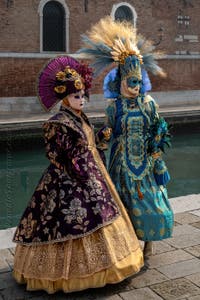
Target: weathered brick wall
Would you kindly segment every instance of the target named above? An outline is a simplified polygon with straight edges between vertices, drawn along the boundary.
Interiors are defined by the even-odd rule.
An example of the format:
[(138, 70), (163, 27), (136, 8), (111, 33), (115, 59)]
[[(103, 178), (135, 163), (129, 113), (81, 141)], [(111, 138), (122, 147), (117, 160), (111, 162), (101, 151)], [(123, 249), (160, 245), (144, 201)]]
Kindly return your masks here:
[(0, 58), (0, 83), (1, 81), (0, 97), (21, 97), (32, 96), (36, 95), (36, 86), (38, 75), (41, 69), (47, 60), (43, 59), (17, 58)]
[[(186, 5), (186, 1), (176, 0), (131, 0), (126, 2), (133, 6), (137, 14), (137, 24), (138, 32), (156, 43), (159, 39), (159, 29), (163, 26), (163, 41), (159, 44), (158, 49), (163, 50), (168, 54), (175, 54), (176, 51), (183, 51), (200, 52), (200, 43), (191, 42), (187, 39), (183, 40), (183, 42), (178, 42), (174, 40), (180, 35), (184, 36), (187, 35), (199, 35), (200, 33), (199, 21), (200, 7), (200, 2), (190, 0)], [(70, 11), (70, 49), (72, 52), (77, 50), (80, 46), (80, 34), (91, 28), (91, 24), (95, 24), (99, 19), (111, 13), (113, 5), (123, 2), (114, 0), (105, 1), (93, 0), (88, 2), (87, 13), (84, 9), (84, 1), (67, 1)], [(179, 11), (181, 11), (181, 16), (190, 16), (190, 22), (189, 26), (181, 25), (177, 21), (177, 16), (179, 15)]]
[[(200, 43), (187, 38), (189, 36), (198, 36), (200, 33), (199, 19), (200, 11), (200, 1), (188, 0), (130, 0), (126, 2), (133, 6), (138, 16), (137, 21), (138, 32), (155, 42), (158, 42), (159, 28), (163, 26), (164, 32), (163, 41), (159, 44), (158, 49), (165, 50), (167, 54), (175, 54), (176, 51), (181, 51), (200, 52)], [(0, 18), (0, 34), (1, 40), (0, 47), (0, 51), (17, 52), (40, 52), (40, 19), (38, 11), (40, 0), (5, 0), (0, 2), (0, 9), (1, 13)], [(70, 15), (69, 22), (69, 27), (70, 31), (69, 38), (69, 48), (71, 53), (76, 51), (80, 45), (80, 34), (89, 29), (91, 25), (97, 22), (100, 18), (110, 14), (113, 6), (124, 1), (108, 0), (66, 0), (65, 2), (69, 10)], [(183, 20), (183, 24), (178, 24), (177, 17), (179, 14), (190, 17), (189, 27), (185, 25)], [(174, 40), (180, 36), (185, 37), (182, 42)], [(8, 7), (5, 3), (10, 3)], [(84, 3), (88, 3), (86, 8)]]
[[(199, 39), (200, 28), (199, 23), (200, 5), (200, 1), (188, 0), (131, 0), (126, 2), (134, 7), (138, 17), (137, 22), (138, 32), (151, 39), (158, 42), (158, 29), (162, 26), (164, 29), (163, 41), (157, 47), (158, 50), (165, 50), (165, 54), (174, 54), (178, 51), (200, 52), (200, 43), (189, 40), (180, 42), (174, 40), (179, 35), (183, 36), (192, 35), (196, 35)], [(40, 53), (40, 19), (38, 11), (40, 0), (6, 0), (0, 2), (0, 52), (7, 52), (36, 53)], [(0, 97), (20, 97), (33, 96), (36, 94), (35, 87), (39, 71), (48, 59), (42, 58), (6, 58), (0, 57)], [(110, 14), (113, 6), (124, 1), (108, 0), (66, 0), (65, 2), (69, 9), (70, 15), (69, 21), (70, 33), (69, 37), (70, 53), (75, 52), (80, 46), (80, 34), (85, 32), (102, 17)], [(166, 71), (169, 76), (165, 79), (151, 76), (154, 91), (159, 91), (199, 89), (200, 60), (194, 60), (172, 59), (168, 60), (161, 60), (160, 64)], [(177, 24), (177, 17), (179, 13), (181, 9), (181, 14), (190, 16), (190, 24), (188, 27), (183, 24)], [(102, 76), (94, 81), (92, 93), (97, 94), (102, 92)]]
[[(17, 97), (36, 96), (36, 87), (38, 75), (41, 69), (48, 59), (29, 58), (0, 58), (0, 83), (1, 81), (0, 97)], [(153, 87), (153, 91), (187, 90), (192, 89), (190, 90), (200, 89), (199, 76), (200, 64), (200, 60), (162, 60), (158, 62), (164, 68), (167, 73), (167, 78), (161, 78), (150, 75)], [(102, 93), (102, 82), (104, 74), (94, 80), (92, 89), (90, 93), (97, 94)]]
[(0, 47), (0, 51), (7, 52), (39, 52), (39, 36), (40, 31), (39, 26), (39, 16), (37, 10), (37, 5), (33, 5), (37, 1), (25, 0), (21, 0), (17, 1), (10, 1), (10, 7), (5, 6), (7, 1), (0, 1), (0, 5), (1, 19), (0, 34), (1, 40)]
[(161, 78), (157, 76), (153, 76), (149, 74), (150, 76), (154, 92), (155, 91), (159, 91), (192, 90), (199, 90), (200, 88), (200, 60), (194, 59), (169, 59), (171, 60), (167, 59), (165, 60), (161, 60), (159, 61), (159, 65), (164, 69), (167, 74), (167, 78)]

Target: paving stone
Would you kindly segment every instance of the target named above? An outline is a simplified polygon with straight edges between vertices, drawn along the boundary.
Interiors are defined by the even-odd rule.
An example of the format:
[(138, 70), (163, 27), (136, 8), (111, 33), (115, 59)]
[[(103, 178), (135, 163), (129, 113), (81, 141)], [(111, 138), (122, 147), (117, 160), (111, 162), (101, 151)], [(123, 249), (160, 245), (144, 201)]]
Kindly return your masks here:
[(9, 228), (4, 230), (0, 230), (0, 239), (1, 243), (0, 245), (0, 249), (7, 249), (11, 247), (15, 247), (17, 245), (12, 242), (12, 240), (13, 236), (16, 229), (14, 226), (13, 228)]
[(149, 257), (148, 261), (149, 265), (149, 268), (157, 268), (161, 266), (166, 265), (172, 264), (176, 262), (182, 261), (189, 260), (194, 258), (195, 257), (188, 253), (183, 250), (179, 249), (180, 250), (176, 250), (168, 252), (155, 255)]
[(200, 229), (200, 221), (198, 222), (196, 222), (191, 224), (192, 226)]
[(199, 229), (187, 224), (183, 224), (185, 225), (176, 225), (178, 226), (174, 227), (173, 232), (173, 237), (179, 236), (181, 235), (185, 235), (200, 234), (200, 230)]
[(170, 203), (175, 214), (178, 213), (182, 213), (188, 211), (188, 212), (195, 211), (199, 211), (199, 217), (200, 215), (200, 199), (199, 194), (191, 194), (193, 195), (189, 195), (180, 197), (172, 198), (170, 199)]
[[(103, 300), (104, 295), (104, 289), (106, 287), (102, 287), (104, 288), (93, 289), (86, 290), (78, 292), (67, 294), (62, 293), (62, 295), (65, 295), (65, 297), (61, 299), (66, 300), (92, 300), (101, 299)], [(109, 300), (118, 300), (117, 298), (115, 299), (116, 298), (111, 299), (109, 297), (113, 296), (114, 298), (114, 295), (110, 294), (112, 295), (106, 295), (106, 297), (105, 298), (106, 300), (108, 296)], [(60, 300), (60, 298), (57, 298), (57, 300)], [(110, 293), (112, 292), (111, 290)], [(115, 294), (114, 292), (113, 294)], [(67, 295), (67, 299), (66, 297)], [(48, 298), (47, 300), (49, 300)], [(52, 300), (54, 300), (53, 298)], [(105, 293), (106, 294), (106, 291)]]
[(96, 299), (101, 300), (122, 300), (122, 298), (118, 295), (111, 295), (113, 296), (110, 296), (106, 297), (108, 296), (104, 297), (98, 297), (98, 295)]
[(200, 258), (200, 245), (196, 245), (196, 246), (189, 247), (184, 249), (186, 251), (199, 258)]
[(2, 291), (1, 294), (3, 298), (3, 299), (10, 300), (27, 300), (32, 298), (31, 294), (30, 293), (25, 291), (24, 286), (18, 285), (16, 284), (15, 288), (7, 288)]
[(162, 282), (168, 280), (168, 278), (156, 270), (155, 270), (151, 269), (153, 270), (148, 270), (140, 275), (140, 274), (131, 280), (131, 282), (129, 286), (136, 288), (139, 288), (151, 285), (157, 283)]
[(163, 241), (157, 241), (153, 243), (154, 247), (154, 250), (155, 254), (159, 254), (161, 253), (175, 250), (176, 249), (167, 243)]
[(199, 295), (190, 297), (185, 300), (200, 300), (200, 293)]
[(15, 247), (11, 247), (13, 248), (9, 248), (9, 250), (14, 257), (15, 251)]
[(54, 295), (55, 296), (53, 297), (55, 298), (50, 298), (52, 297), (54, 296), (52, 296), (50, 295), (46, 295), (42, 296), (38, 296), (34, 297), (34, 296), (31, 298), (25, 298), (28, 300), (28, 299), (35, 300), (49, 300), (47, 299), (52, 300), (50, 299), (55, 300), (59, 300), (57, 299), (61, 300), (65, 300), (63, 299), (69, 300), (69, 298), (61, 298), (59, 297), (58, 299), (58, 297)]
[(189, 213), (193, 214), (197, 216), (200, 216), (200, 209), (196, 210), (194, 210)]
[[(48, 294), (44, 292), (40, 293), (41, 294), (34, 295), (35, 293), (39, 293), (37, 292), (32, 292), (31, 298), (27, 298), (25, 299), (38, 300), (94, 300), (96, 299), (95, 296), (86, 291), (81, 291), (83, 292), (76, 292), (70, 293), (58, 292), (54, 294)], [(110, 300), (121, 300), (121, 298), (112, 298), (114, 299), (107, 298)], [(101, 299), (103, 300), (103, 298)]]
[(196, 245), (198, 245), (200, 240), (200, 232), (198, 233), (194, 233), (182, 235), (173, 237), (165, 240), (166, 242), (167, 243), (176, 248), (184, 248)]
[(10, 249), (1, 249), (0, 252), (0, 257), (6, 259), (13, 260), (13, 256), (9, 250)]
[(161, 299), (170, 300), (176, 300), (180, 299), (183, 300), (184, 298), (188, 299), (188, 297), (194, 296), (200, 294), (200, 289), (188, 280), (183, 278), (179, 278), (181, 279), (178, 279), (166, 281), (162, 283), (151, 286), (150, 288), (163, 298)]
[[(23, 299), (27, 299), (31, 298), (29, 296), (33, 293), (25, 291), (25, 285), (19, 285), (14, 279), (11, 272), (6, 272), (8, 273), (1, 273), (0, 276), (0, 284), (4, 285), (2, 291), (0, 291), (1, 295), (5, 298), (2, 299), (8, 300)], [(15, 295), (16, 293), (16, 297)]]
[(0, 273), (0, 286), (2, 286), (2, 290), (6, 290), (13, 289), (13, 290), (18, 286), (16, 282), (13, 277), (11, 272), (8, 272), (4, 273)]
[(189, 275), (196, 273), (198, 273), (200, 269), (200, 260), (196, 258), (188, 260), (187, 261), (177, 262), (170, 265), (168, 265), (162, 266), (156, 269), (159, 271), (169, 278), (172, 279), (183, 277)]
[(178, 222), (174, 221), (174, 226), (176, 226), (180, 225)]
[(0, 252), (0, 272), (3, 272), (3, 270), (12, 270), (13, 262), (13, 256), (9, 250), (10, 249), (1, 249)]
[(189, 280), (193, 283), (200, 287), (200, 273), (196, 273), (191, 275), (184, 277)]
[(9, 265), (4, 259), (5, 258), (0, 257), (0, 274), (3, 273), (11, 271), (11, 269)]
[(121, 293), (120, 292), (120, 297), (124, 300), (157, 300), (162, 300), (162, 298), (155, 294), (152, 290), (147, 287), (139, 289), (137, 289), (132, 291)]
[(4, 282), (6, 281), (3, 281), (1, 278), (0, 281), (0, 291), (5, 289), (7, 286), (8, 285)]
[(92, 293), (92, 292), (99, 297), (109, 297), (113, 295), (118, 294), (122, 292), (129, 291), (135, 288), (132, 286), (132, 282), (133, 278), (138, 277), (141, 272), (140, 270), (140, 273), (139, 273), (136, 274), (131, 277), (128, 278), (119, 283), (115, 284), (109, 284), (102, 288), (94, 289), (90, 290), (90, 293)]
[(174, 218), (176, 222), (178, 222), (180, 224), (189, 224), (200, 221), (200, 217), (199, 217), (188, 212), (184, 212), (186, 213), (181, 213), (175, 214)]
[(0, 274), (3, 273), (11, 271), (10, 266), (6, 263), (8, 262), (5, 262), (1, 257), (0, 260)]

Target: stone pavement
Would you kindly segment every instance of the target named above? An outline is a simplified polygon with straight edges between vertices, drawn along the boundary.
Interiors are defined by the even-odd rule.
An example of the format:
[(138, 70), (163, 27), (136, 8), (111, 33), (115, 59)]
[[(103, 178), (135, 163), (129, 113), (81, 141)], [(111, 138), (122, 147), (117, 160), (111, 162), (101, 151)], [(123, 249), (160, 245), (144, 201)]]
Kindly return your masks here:
[(144, 270), (130, 278), (129, 278), (118, 284), (112, 285), (107, 285), (106, 287), (68, 294), (60, 292), (53, 295), (49, 295), (43, 291), (33, 292), (26, 292), (25, 287), (17, 284), (13, 279), (11, 274), (13, 262), (14, 244), (10, 241), (14, 228), (4, 231), (0, 231), (0, 291), (0, 300), (26, 300), (30, 299), (35, 300), (65, 300), (126, 300), (159, 300), (163, 299), (168, 300), (200, 300), (200, 194), (174, 198), (170, 199), (175, 215), (175, 227), (172, 239), (167, 239), (163, 241), (155, 242), (155, 254), (150, 258), (146, 262)]

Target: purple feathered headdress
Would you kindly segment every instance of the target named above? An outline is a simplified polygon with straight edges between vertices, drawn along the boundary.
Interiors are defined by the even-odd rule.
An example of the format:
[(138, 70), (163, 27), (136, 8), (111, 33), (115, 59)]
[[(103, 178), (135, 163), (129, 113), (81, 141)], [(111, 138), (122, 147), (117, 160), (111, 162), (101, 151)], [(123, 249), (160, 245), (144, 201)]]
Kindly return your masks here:
[(91, 86), (92, 76), (92, 69), (85, 64), (79, 62), (73, 58), (68, 56), (59, 56), (49, 61), (45, 66), (39, 75), (38, 90), (39, 97), (42, 105), (46, 111), (50, 111), (60, 100), (64, 98), (71, 93), (75, 93), (83, 89), (85, 90), (85, 94), (88, 99), (89, 97), (89, 90)]

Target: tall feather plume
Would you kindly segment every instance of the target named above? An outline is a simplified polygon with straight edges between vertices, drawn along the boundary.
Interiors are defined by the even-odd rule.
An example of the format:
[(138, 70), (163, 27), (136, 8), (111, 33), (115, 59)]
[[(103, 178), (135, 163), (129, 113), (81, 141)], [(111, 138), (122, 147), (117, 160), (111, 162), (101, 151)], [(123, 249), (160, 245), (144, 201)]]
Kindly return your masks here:
[(125, 21), (124, 22), (114, 21), (109, 16), (102, 19), (95, 25), (92, 28), (88, 35), (90, 39), (97, 43), (103, 43), (107, 45), (112, 48), (113, 48), (114, 45), (116, 40), (121, 40), (123, 45), (126, 47), (126, 50), (132, 50), (127, 48), (126, 41), (131, 40), (133, 44), (136, 44), (136, 29), (129, 23)]
[(83, 48), (82, 48), (76, 53), (81, 54), (82, 59), (83, 57), (93, 60), (92, 67), (94, 67), (96, 76), (108, 66), (114, 62), (119, 62), (119, 58), (122, 52), (126, 52), (139, 51), (136, 48), (136, 30), (130, 23), (126, 22), (116, 22), (111, 19), (111, 17), (106, 17), (101, 19), (97, 24), (93, 26), (89, 32), (87, 32), (87, 35), (82, 35)]
[(137, 46), (143, 58), (143, 63), (146, 70), (149, 71), (155, 75), (158, 75), (162, 77), (166, 77), (166, 74), (161, 67), (158, 66), (156, 59), (164, 57), (164, 54), (158, 51), (154, 51), (154, 47), (155, 48), (152, 41), (145, 39), (142, 35), (138, 35), (137, 38)]
[(95, 76), (96, 76), (107, 67), (114, 62), (123, 64), (123, 58), (132, 55), (137, 55), (141, 62), (143, 61), (144, 68), (153, 73), (161, 76), (165, 75), (164, 71), (159, 67), (155, 59), (158, 56), (154, 50), (153, 44), (145, 39), (139, 35), (137, 37), (137, 31), (130, 22), (125, 21), (121, 22), (112, 20), (113, 19), (109, 16), (102, 19), (96, 24), (95, 24), (87, 34), (82, 36), (83, 47), (77, 52), (83, 58), (91, 59), (94, 62), (90, 65), (95, 68)]

